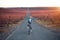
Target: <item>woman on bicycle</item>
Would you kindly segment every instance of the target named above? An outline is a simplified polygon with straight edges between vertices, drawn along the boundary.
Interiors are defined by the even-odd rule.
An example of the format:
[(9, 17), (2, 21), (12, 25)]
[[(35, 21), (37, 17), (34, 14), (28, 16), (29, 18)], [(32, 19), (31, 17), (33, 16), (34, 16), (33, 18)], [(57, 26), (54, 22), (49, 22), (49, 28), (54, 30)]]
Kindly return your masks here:
[(29, 31), (27, 32), (32, 32), (32, 26), (31, 28), (32, 21), (32, 17), (30, 15), (30, 18), (28, 20), (28, 25)]

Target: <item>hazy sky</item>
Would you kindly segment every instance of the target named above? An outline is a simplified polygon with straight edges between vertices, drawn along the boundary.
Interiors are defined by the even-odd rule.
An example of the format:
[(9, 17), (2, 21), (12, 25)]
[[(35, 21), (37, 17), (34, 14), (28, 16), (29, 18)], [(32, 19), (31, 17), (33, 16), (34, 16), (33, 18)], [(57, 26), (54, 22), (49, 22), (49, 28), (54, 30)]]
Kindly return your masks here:
[(42, 7), (46, 6), (44, 7), (49, 6), (47, 7), (52, 6), (53, 6), (57, 7), (55, 6), (60, 7), (60, 1), (58, 0), (0, 0), (0, 7)]

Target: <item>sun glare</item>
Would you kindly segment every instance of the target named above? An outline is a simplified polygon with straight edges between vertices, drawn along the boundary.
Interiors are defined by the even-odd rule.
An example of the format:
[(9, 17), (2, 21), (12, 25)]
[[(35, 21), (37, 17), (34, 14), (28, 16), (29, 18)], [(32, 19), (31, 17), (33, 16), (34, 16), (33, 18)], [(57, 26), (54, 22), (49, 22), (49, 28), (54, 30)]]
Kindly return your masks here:
[(57, 7), (58, 10), (60, 10), (60, 7)]

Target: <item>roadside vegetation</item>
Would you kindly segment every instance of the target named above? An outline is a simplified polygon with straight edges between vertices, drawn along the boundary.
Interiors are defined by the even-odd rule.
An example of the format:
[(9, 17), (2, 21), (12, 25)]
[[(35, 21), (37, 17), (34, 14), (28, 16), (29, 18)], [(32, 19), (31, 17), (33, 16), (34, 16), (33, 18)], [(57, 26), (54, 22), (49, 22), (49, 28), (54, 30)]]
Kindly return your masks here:
[(35, 12), (35, 16), (33, 12), (32, 15), (32, 16), (36, 18), (37, 18), (37, 22), (40, 24), (44, 25), (45, 27), (50, 28), (57, 31), (60, 31), (60, 11), (55, 11), (57, 12), (50, 12), (42, 13), (38, 13), (36, 14)]
[(10, 14), (12, 15), (8, 14), (1, 14), (0, 17), (0, 27), (1, 39), (3, 39), (3, 40), (10, 34), (14, 31), (15, 31), (15, 28), (16, 30), (18, 23), (20, 26), (20, 24), (23, 20), (25, 16), (23, 13), (23, 16), (19, 15), (21, 16), (14, 14), (15, 15)]

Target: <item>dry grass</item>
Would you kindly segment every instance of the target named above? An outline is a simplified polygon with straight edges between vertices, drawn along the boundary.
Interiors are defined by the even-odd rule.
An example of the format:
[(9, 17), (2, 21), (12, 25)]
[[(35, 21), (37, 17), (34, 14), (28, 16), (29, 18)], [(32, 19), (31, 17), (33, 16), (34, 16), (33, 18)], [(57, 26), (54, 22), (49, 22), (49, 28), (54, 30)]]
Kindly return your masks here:
[(60, 32), (60, 24), (54, 23), (56, 24), (52, 24), (52, 22), (50, 22), (42, 20), (36, 20), (37, 23), (44, 25), (44, 27), (50, 28), (56, 31)]

